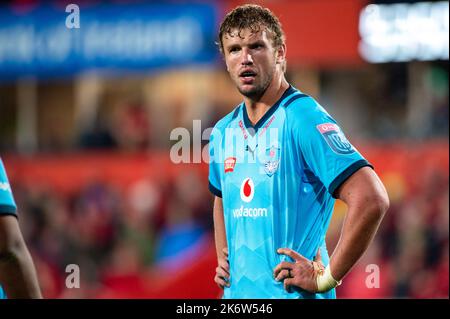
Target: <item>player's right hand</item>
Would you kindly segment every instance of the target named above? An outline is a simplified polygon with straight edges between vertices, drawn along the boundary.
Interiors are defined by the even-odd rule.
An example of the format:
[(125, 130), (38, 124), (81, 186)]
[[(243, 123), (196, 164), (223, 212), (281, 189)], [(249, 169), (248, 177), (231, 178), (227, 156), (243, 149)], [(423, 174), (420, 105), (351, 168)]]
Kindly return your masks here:
[(222, 249), (223, 255), (224, 256), (218, 257), (218, 265), (216, 269), (216, 274), (214, 278), (214, 280), (218, 286), (222, 289), (224, 289), (224, 287), (230, 287), (229, 277), (230, 279), (229, 271), (228, 252), (227, 248)]

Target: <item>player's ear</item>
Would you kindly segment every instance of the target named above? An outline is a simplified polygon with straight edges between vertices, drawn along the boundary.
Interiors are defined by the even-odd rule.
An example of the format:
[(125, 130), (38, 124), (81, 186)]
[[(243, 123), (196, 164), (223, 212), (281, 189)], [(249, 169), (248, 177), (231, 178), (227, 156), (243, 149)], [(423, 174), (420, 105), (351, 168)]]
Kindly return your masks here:
[(284, 43), (279, 46), (278, 47), (276, 51), (276, 60), (277, 64), (284, 64), (286, 59), (286, 46)]
[(226, 58), (224, 56), (224, 61), (228, 74), (230, 71)]

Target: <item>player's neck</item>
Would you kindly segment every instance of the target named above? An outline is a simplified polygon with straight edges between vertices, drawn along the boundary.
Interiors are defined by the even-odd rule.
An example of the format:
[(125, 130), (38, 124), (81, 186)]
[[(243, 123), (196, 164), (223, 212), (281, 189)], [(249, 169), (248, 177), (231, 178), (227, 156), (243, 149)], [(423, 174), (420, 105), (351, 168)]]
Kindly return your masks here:
[(283, 75), (277, 79), (271, 82), (269, 86), (263, 95), (258, 100), (254, 100), (244, 96), (244, 100), (250, 122), (254, 125), (258, 122), (271, 107), (280, 99), (284, 92), (289, 88), (289, 84)]

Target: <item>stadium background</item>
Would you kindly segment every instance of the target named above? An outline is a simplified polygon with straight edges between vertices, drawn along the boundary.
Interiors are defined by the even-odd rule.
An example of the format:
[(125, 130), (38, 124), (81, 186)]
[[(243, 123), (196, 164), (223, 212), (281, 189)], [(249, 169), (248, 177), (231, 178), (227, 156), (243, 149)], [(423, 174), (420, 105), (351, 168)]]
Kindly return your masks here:
[[(177, 140), (170, 140), (171, 131), (177, 127), (187, 128), (192, 140), (201, 138), (193, 120), (201, 120), (201, 130), (209, 128), (241, 100), (228, 77), (214, 43), (217, 28), (224, 14), (242, 1), (112, 1), (77, 1), (80, 11), (80, 29), (65, 27), (67, 1), (16, 0), (0, 6), (0, 153), (6, 167), (17, 203), (20, 224), (36, 265), (44, 296), (50, 298), (217, 298), (221, 293), (212, 280), (216, 264), (212, 228), (212, 198), (207, 189), (207, 163), (172, 163), (168, 153)], [(438, 2), (439, 10), (408, 1), (316, 0), (274, 0), (256, 2), (269, 7), (279, 16), (287, 35), (288, 77), (291, 83), (319, 100), (342, 126), (353, 144), (372, 162), (387, 188), (391, 201), (391, 206), (372, 245), (337, 290), (338, 298), (448, 298), (449, 271), (448, 92), (448, 1)], [(327, 240), (331, 252), (336, 245), (346, 206), (337, 200)], [(68, 264), (78, 264), (81, 272), (81, 288), (68, 290), (65, 285)], [(386, 5), (386, 14), (372, 15), (362, 23), (363, 10), (370, 3)], [(380, 270), (380, 288), (369, 288), (366, 284), (371, 265), (377, 265)], [(381, 35), (381, 47), (363, 47), (371, 33)], [(417, 35), (406, 25), (418, 22)], [(419, 16), (415, 22), (401, 20)]]

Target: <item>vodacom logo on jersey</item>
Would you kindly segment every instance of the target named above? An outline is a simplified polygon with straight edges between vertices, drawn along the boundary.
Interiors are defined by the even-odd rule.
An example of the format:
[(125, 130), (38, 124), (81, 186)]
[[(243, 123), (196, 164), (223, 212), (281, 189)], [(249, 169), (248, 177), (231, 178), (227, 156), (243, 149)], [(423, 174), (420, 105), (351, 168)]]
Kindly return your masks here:
[[(241, 207), (236, 209), (232, 209), (233, 217), (238, 218), (252, 218), (267, 217), (267, 208), (245, 208), (242, 204)], [(247, 203), (251, 202), (254, 196), (255, 192), (255, 186), (253, 180), (250, 178), (245, 178), (242, 183), (240, 189), (240, 196), (243, 202)]]
[(247, 203), (249, 202), (253, 199), (254, 195), (254, 184), (252, 179), (250, 178), (246, 178), (242, 183), (240, 189), (240, 195), (242, 200)]

